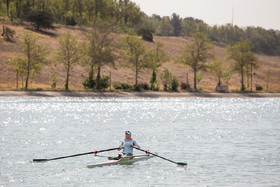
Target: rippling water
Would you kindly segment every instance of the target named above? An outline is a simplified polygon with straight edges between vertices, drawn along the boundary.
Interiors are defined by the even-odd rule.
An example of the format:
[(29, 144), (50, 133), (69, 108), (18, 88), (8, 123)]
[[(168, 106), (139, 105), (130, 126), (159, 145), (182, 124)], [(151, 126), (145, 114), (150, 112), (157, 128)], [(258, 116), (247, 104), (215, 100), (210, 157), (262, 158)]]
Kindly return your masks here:
[[(280, 186), (280, 98), (249, 99), (229, 98), (222, 99), (212, 98), (195, 98), (123, 99), (61, 98), (0, 98), (0, 186), (160, 186)], [(124, 137), (124, 130), (131, 130), (134, 138), (143, 149), (148, 149), (153, 152), (177, 162), (187, 162), (188, 166), (183, 168), (159, 158), (154, 158), (147, 161), (138, 162), (132, 165), (103, 167), (92, 169), (87, 169), (86, 164), (100, 162), (105, 159), (89, 155), (42, 163), (30, 163), (33, 158), (50, 158), (69, 155), (103, 149), (118, 147)], [(117, 155), (118, 151), (113, 151), (108, 155)], [(141, 152), (135, 150), (135, 154)]]

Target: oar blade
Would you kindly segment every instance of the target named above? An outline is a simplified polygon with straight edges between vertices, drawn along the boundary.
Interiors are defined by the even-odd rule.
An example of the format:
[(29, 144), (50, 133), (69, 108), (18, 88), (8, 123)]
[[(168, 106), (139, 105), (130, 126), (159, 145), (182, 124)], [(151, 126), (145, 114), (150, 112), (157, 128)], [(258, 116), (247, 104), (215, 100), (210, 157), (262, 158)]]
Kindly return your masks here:
[(47, 159), (33, 159), (33, 162), (47, 162), (49, 160)]
[(187, 166), (187, 163), (179, 162), (176, 164), (179, 166)]

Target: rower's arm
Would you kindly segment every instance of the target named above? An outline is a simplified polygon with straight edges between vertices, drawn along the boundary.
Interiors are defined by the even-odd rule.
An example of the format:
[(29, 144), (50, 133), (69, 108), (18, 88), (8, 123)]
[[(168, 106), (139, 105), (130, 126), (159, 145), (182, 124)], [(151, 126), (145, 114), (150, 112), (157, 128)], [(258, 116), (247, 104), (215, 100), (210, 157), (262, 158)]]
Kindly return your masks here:
[(140, 147), (135, 140), (134, 142), (133, 140), (133, 146), (139, 148), (140, 148)]

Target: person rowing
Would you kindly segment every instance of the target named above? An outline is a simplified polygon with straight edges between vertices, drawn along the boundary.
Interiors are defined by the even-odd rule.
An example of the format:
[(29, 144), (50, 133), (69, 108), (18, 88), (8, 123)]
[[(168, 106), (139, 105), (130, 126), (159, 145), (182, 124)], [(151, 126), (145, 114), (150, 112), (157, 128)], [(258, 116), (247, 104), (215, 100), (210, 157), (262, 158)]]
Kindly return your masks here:
[(119, 154), (119, 156), (113, 159), (119, 159), (123, 157), (132, 156), (133, 156), (133, 147), (140, 148), (140, 147), (137, 143), (136, 141), (131, 138), (132, 134), (130, 131), (125, 131), (125, 138), (124, 140), (119, 147), (119, 149), (123, 149), (121, 154)]

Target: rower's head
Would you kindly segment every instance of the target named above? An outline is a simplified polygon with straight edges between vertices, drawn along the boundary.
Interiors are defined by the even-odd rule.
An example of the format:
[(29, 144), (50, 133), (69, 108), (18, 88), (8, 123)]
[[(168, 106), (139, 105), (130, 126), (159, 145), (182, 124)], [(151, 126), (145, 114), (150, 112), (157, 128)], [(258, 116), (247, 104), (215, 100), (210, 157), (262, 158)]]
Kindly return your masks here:
[(131, 138), (131, 132), (129, 131), (125, 131), (125, 138), (127, 139)]

